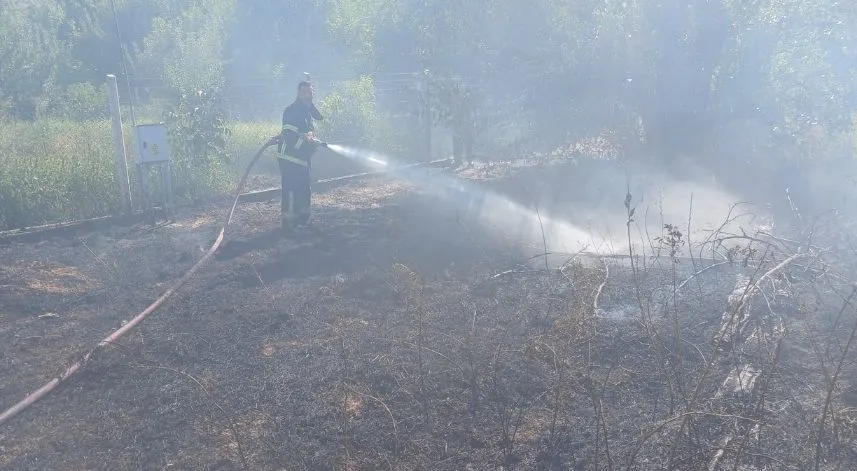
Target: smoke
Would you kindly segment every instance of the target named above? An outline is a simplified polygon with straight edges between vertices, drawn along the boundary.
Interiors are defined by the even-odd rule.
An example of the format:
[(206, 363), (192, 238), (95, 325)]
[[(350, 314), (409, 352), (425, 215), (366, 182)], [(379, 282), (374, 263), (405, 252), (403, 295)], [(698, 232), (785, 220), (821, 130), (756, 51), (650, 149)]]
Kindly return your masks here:
[[(565, 170), (558, 165), (542, 169), (540, 173), (525, 175), (522, 182), (510, 180), (508, 192), (522, 195), (503, 194), (460, 178), (442, 174), (437, 169), (401, 164), (391, 157), (375, 151), (339, 145), (329, 145), (332, 151), (376, 170), (413, 183), (466, 221), (478, 224), (489, 233), (518, 243), (522, 249), (569, 253), (584, 252), (601, 255), (625, 255), (631, 247), (636, 253), (650, 252), (656, 238), (662, 235), (665, 223), (676, 226), (696, 244), (717, 231), (740, 230), (737, 226), (758, 226), (760, 222), (751, 218), (765, 213), (761, 208), (736, 206), (740, 201), (736, 196), (720, 188), (715, 183), (697, 180), (668, 178), (660, 174), (636, 174), (633, 178), (631, 207), (636, 209), (632, 219), (630, 241), (627, 211), (622, 204), (630, 181), (615, 165), (583, 172), (579, 169)], [(569, 174), (577, 174), (578, 184), (569, 184), (574, 180)], [(516, 200), (530, 200), (527, 206)]]
[(615, 245), (601, 238), (593, 239), (591, 235), (581, 228), (538, 210), (532, 210), (498, 193), (460, 179), (440, 174), (435, 170), (422, 167), (400, 165), (390, 157), (374, 151), (332, 144), (328, 148), (344, 157), (356, 160), (376, 170), (385, 170), (393, 176), (411, 182), (449, 206), (465, 220), (473, 221), (488, 229), (494, 230), (496, 234), (515, 240), (526, 245), (548, 246), (555, 251), (571, 252), (584, 249), (603, 254), (614, 253)]

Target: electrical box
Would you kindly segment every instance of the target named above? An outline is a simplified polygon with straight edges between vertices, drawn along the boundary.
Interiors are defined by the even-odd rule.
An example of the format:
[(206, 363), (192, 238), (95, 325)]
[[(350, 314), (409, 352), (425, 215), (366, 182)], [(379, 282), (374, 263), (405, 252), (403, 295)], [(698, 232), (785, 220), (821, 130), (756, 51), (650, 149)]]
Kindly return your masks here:
[(169, 146), (167, 128), (163, 123), (157, 124), (136, 125), (136, 131), (140, 156), (140, 163), (146, 164), (149, 163), (170, 162), (171, 158), (171, 151)]

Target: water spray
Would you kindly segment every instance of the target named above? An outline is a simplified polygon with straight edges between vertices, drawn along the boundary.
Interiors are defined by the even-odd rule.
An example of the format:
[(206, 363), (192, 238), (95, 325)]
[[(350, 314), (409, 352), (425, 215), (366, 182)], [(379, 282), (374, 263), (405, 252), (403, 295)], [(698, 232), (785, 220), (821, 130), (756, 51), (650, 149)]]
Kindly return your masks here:
[[(328, 148), (332, 151), (347, 158), (360, 162), (374, 169), (386, 171), (397, 178), (415, 183), (425, 190), (452, 204), (461, 215), (491, 229), (495, 229), (504, 235), (517, 239), (523, 243), (544, 249), (547, 245), (553, 251), (570, 253), (579, 251), (594, 242), (591, 235), (579, 227), (551, 216), (541, 211), (528, 208), (484, 187), (422, 168), (398, 164), (390, 157), (375, 151), (329, 143)], [(616, 250), (602, 249), (593, 251), (605, 255), (616, 254)]]
[(360, 149), (336, 144), (327, 144), (327, 148), (336, 153), (350, 159), (360, 161), (372, 167), (379, 169), (384, 169), (388, 167), (389, 158), (379, 153), (369, 150)]

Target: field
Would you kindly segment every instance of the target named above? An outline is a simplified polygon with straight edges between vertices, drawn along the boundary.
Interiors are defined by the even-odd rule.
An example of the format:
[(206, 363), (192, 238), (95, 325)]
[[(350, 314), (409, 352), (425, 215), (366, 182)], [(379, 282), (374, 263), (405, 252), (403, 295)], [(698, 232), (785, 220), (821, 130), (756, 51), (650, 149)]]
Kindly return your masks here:
[[(314, 217), (320, 233), (283, 239), (275, 235), (278, 201), (240, 205), (226, 245), (172, 300), (117, 344), (98, 351), (84, 370), (41, 401), (0, 427), (0, 468), (13, 470), (72, 469), (470, 469), (852, 469), (856, 466), (857, 374), (852, 354), (855, 320), (841, 227), (828, 220), (815, 223), (811, 240), (796, 230), (780, 231), (782, 216), (732, 204), (739, 199), (704, 184), (633, 173), (632, 201), (624, 208), (626, 181), (622, 171), (608, 163), (536, 163), (528, 165), (494, 164), (455, 171), (428, 170), (419, 180), (377, 178), (355, 181), (316, 196)], [(0, 254), (0, 409), (10, 407), (146, 307), (185, 272), (213, 242), (226, 211), (222, 206), (186, 208), (175, 223), (155, 228), (138, 226), (74, 237), (4, 242)], [(481, 198), (431, 191), (431, 183), (447, 178), (494, 192)]]
[[(98, 217), (115, 213), (121, 206), (115, 179), (115, 154), (109, 120), (74, 122), (62, 120), (41, 120), (34, 123), (0, 120), (0, 231), (10, 229)], [(235, 122), (230, 125), (226, 151), (227, 161), (208, 164), (178, 162), (176, 169), (178, 185), (175, 189), (179, 203), (185, 205), (232, 193), (238, 178), (253, 155), (281, 127), (275, 122)], [(334, 154), (328, 153), (315, 161), (314, 173), (318, 180), (363, 171), (362, 166)], [(276, 174), (277, 169), (274, 157), (266, 157), (256, 165), (255, 177), (249, 181), (246, 190), (256, 190), (279, 186), (278, 179), (266, 174)], [(125, 140), (134, 201), (141, 201), (139, 176), (135, 166), (137, 151), (132, 129), (127, 125)]]

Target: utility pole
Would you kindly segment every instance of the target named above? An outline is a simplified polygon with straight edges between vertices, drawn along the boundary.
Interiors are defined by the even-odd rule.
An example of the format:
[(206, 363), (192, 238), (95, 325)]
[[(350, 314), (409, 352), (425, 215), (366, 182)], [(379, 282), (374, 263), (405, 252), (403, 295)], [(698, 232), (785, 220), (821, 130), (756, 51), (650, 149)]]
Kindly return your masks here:
[(115, 75), (109, 74), (107, 78), (109, 103), (112, 120), (112, 127), (115, 152), (117, 182), (119, 187), (120, 196), (124, 212), (130, 214), (132, 207), (130, 180), (127, 168), (127, 156), (123, 132), (117, 80)]

